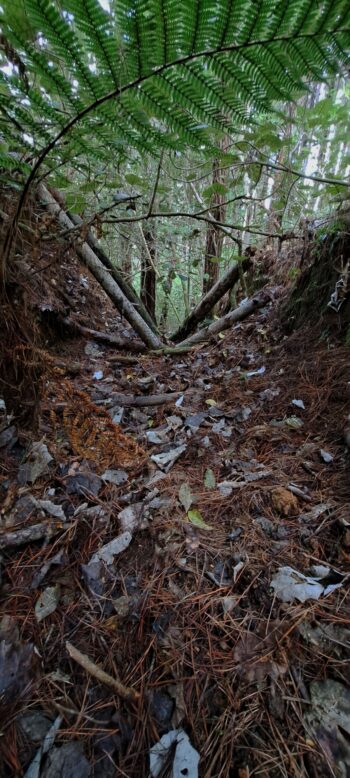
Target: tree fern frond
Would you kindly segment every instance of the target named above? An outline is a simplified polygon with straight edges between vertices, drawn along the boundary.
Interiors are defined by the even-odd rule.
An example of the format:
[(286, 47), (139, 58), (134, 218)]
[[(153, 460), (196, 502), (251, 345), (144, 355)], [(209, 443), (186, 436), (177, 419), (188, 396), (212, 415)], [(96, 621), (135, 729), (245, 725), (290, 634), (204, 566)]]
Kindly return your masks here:
[(72, 75), (80, 79), (85, 91), (96, 99), (101, 93), (99, 89), (97, 80), (92, 74), (88, 66), (84, 60), (84, 55), (77, 37), (67, 20), (49, 0), (25, 0), (30, 21), (47, 40), (60, 57), (63, 57)]
[[(4, 16), (4, 34), (23, 62), (29, 84), (30, 106), (21, 105), (26, 92), (25, 85), (10, 74), (6, 79), (7, 90), (17, 101), (10, 116), (26, 125), (25, 130), (31, 132), (40, 113), (45, 120), (38, 137), (43, 141), (43, 132), (49, 138), (48, 149), (53, 151), (61, 137), (67, 138), (63, 154), (80, 155), (79, 132), (84, 144), (91, 136), (91, 156), (125, 155), (127, 144), (141, 152), (156, 153), (159, 148), (179, 149), (187, 144), (210, 146), (212, 129), (229, 132), (252, 121), (252, 109), (265, 112), (273, 109), (275, 101), (289, 101), (302, 92), (310, 78), (323, 79), (350, 63), (350, 0), (110, 0), (111, 10), (105, 11), (97, 0), (20, 0), (8, 1)], [(47, 152), (40, 151), (40, 164)]]
[(93, 53), (96, 60), (98, 75), (100, 79), (100, 72), (107, 74), (110, 80), (113, 79), (114, 86), (120, 85), (120, 68), (119, 55), (117, 41), (110, 14), (102, 8), (98, 0), (67, 0), (65, 4), (68, 11), (73, 15), (76, 26), (82, 32), (85, 41)]

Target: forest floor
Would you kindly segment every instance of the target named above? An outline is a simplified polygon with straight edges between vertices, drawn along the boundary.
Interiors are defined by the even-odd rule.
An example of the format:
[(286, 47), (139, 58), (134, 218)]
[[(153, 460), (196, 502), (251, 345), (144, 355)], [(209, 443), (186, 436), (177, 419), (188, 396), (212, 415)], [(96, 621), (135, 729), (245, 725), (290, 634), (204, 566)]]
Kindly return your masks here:
[[(349, 453), (341, 439), (350, 399), (349, 350), (303, 330), (285, 337), (279, 327), (277, 301), (215, 342), (177, 356), (131, 355), (82, 337), (50, 341), (35, 433), (21, 428), (4, 415), (0, 435), (2, 466), (0, 478), (2, 578), (0, 640), (1, 733), (0, 776), (87, 777), (195, 776), (198, 751), (200, 778), (347, 775), (350, 768), (349, 616), (350, 528)], [(101, 300), (90, 316), (96, 329), (124, 329)], [(149, 760), (149, 751), (167, 732), (177, 732), (163, 742), (162, 755)], [(82, 293), (90, 294), (95, 284), (82, 276)]]

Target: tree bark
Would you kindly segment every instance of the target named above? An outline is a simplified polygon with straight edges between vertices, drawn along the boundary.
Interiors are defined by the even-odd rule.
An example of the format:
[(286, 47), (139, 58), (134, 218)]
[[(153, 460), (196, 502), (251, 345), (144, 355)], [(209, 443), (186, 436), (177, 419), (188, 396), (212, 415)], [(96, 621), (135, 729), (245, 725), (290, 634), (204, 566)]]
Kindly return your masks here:
[(141, 253), (141, 285), (140, 298), (150, 317), (155, 321), (156, 295), (156, 273), (155, 269), (156, 255), (156, 245), (154, 232), (150, 229), (142, 229), (145, 244), (142, 248)]
[(214, 306), (223, 296), (236, 282), (240, 275), (240, 265), (246, 269), (250, 263), (248, 259), (241, 262), (234, 262), (224, 276), (222, 276), (202, 300), (198, 304), (177, 331), (171, 336), (171, 340), (176, 343), (180, 343), (191, 334), (195, 330), (197, 326), (206, 316), (210, 312)]
[[(221, 257), (224, 238), (223, 232), (214, 224), (207, 224), (205, 256), (203, 284), (203, 295), (206, 295), (216, 283), (219, 277), (219, 262), (217, 260)], [(223, 204), (225, 200), (225, 196), (219, 192), (214, 192), (212, 199), (212, 203), (211, 214), (215, 221), (224, 223), (225, 219), (226, 208)], [(221, 164), (219, 159), (214, 159), (213, 166), (212, 184), (225, 184), (226, 171), (222, 171)], [(226, 137), (220, 144), (221, 150), (227, 151), (228, 141)]]
[(209, 340), (219, 333), (231, 327), (234, 323), (244, 319), (260, 308), (267, 304), (270, 298), (265, 292), (260, 295), (241, 303), (240, 306), (223, 317), (197, 332), (193, 335), (180, 343), (178, 347), (189, 347)]
[[(75, 250), (83, 262), (88, 268), (110, 298), (118, 310), (126, 319), (145, 344), (149, 347), (155, 349), (162, 347), (162, 343), (157, 335), (152, 331), (148, 325), (125, 295), (118, 284), (86, 241), (81, 244), (75, 246)], [(54, 215), (62, 226), (68, 229), (72, 229), (73, 223), (66, 213), (51, 194), (42, 182), (38, 187), (39, 197), (50, 213)]]
[[(109, 271), (112, 277), (118, 285), (127, 299), (132, 303), (151, 329), (155, 332), (157, 332), (155, 323), (149, 314), (144, 305), (133, 288), (126, 280), (119, 268), (114, 265), (98, 244), (90, 230), (85, 237), (86, 242), (90, 247), (102, 263)], [(67, 215), (74, 225), (83, 224), (83, 221), (79, 215), (70, 213), (68, 210)], [(62, 203), (58, 200), (58, 201), (62, 208)]]

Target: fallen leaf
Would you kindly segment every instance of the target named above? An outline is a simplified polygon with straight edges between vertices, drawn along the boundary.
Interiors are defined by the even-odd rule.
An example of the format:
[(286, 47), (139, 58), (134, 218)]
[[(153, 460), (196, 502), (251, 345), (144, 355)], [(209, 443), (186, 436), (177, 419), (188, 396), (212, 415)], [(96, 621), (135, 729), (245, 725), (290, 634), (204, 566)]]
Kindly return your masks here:
[(194, 500), (189, 483), (185, 481), (180, 487), (178, 495), (180, 503), (182, 504), (186, 512), (189, 510)]
[(59, 715), (52, 724), (52, 721), (50, 727), (44, 736), (42, 744), (35, 755), (25, 774), (24, 778), (39, 778), (40, 774), (42, 775), (41, 770), (41, 765), (42, 757), (52, 748), (58, 731), (61, 725), (63, 718)]
[(333, 461), (334, 458), (332, 454), (323, 449), (320, 449), (320, 455), (323, 461), (328, 464)]
[(272, 504), (274, 509), (281, 515), (286, 517), (290, 516), (294, 516), (298, 514), (299, 510), (299, 505), (297, 497), (291, 492), (283, 487), (276, 487), (271, 494)]
[(91, 558), (88, 564), (92, 565), (98, 562), (102, 561), (109, 565), (113, 564), (114, 558), (116, 556), (123, 552), (130, 544), (132, 539), (132, 534), (128, 531), (126, 531), (99, 549)]
[(93, 772), (93, 768), (84, 755), (83, 750), (83, 746), (82, 742), (72, 741), (58, 747), (54, 746), (49, 752), (46, 758), (45, 766), (41, 773), (41, 778), (57, 778), (57, 776), (62, 776), (62, 778), (70, 778), (73, 776), (79, 776), (79, 778), (92, 778)]
[(39, 477), (48, 471), (48, 465), (52, 462), (53, 458), (49, 452), (45, 443), (37, 442), (32, 444), (27, 456), (27, 461), (19, 467), (18, 474), (18, 482), (22, 485), (28, 482), (34, 483)]
[(157, 778), (164, 774), (163, 769), (166, 765), (168, 760), (169, 754), (174, 754), (171, 769), (171, 778), (183, 778), (184, 775), (188, 778), (198, 778), (198, 773), (199, 753), (192, 747), (188, 736), (182, 729), (168, 731), (150, 750), (150, 770), (152, 778)]
[(3, 705), (7, 699), (18, 700), (20, 696), (34, 678), (35, 662), (34, 645), (31, 643), (23, 643), (19, 640), (17, 623), (11, 616), (4, 616), (0, 624), (0, 693)]
[(246, 372), (245, 375), (247, 378), (252, 377), (256, 375), (263, 375), (265, 372), (267, 367), (263, 366), (261, 368), (254, 370)]
[(288, 566), (280, 568), (274, 576), (271, 582), (271, 585), (275, 592), (277, 597), (283, 602), (291, 602), (295, 599), (300, 602), (304, 602), (310, 599), (317, 600), (322, 596), (327, 596), (337, 589), (341, 587), (350, 576), (340, 573), (325, 566), (318, 565), (312, 568), (310, 577)]
[(332, 679), (326, 679), (322, 681), (314, 681), (310, 683), (310, 702), (305, 713), (305, 728), (307, 734), (311, 733), (321, 747), (323, 752), (327, 754), (327, 759), (332, 775), (344, 776), (349, 774), (350, 756), (350, 691), (345, 685)]
[(205, 402), (208, 406), (212, 407), (216, 405), (217, 404), (215, 400), (210, 398), (208, 399), (206, 399)]
[(132, 532), (137, 529), (139, 525), (142, 518), (143, 511), (144, 505), (141, 501), (132, 505), (128, 506), (120, 512), (118, 514), (118, 519), (120, 523), (121, 528), (123, 532), (127, 531)]
[(292, 402), (293, 405), (301, 409), (305, 410), (305, 406), (303, 400), (299, 399), (293, 399)]
[(204, 485), (206, 489), (215, 489), (216, 485), (216, 481), (214, 473), (212, 469), (211, 468), (207, 468), (205, 472), (204, 481)]
[(176, 461), (186, 449), (188, 447), (185, 445), (181, 445), (171, 450), (170, 451), (151, 456), (151, 460), (155, 462), (158, 467), (165, 472), (169, 471)]
[(304, 423), (299, 417), (295, 416), (292, 416), (285, 419), (285, 424), (291, 428), (296, 430), (301, 428), (302, 427)]
[(193, 510), (189, 510), (187, 514), (190, 522), (195, 526), (206, 530), (212, 530), (213, 528), (205, 522), (202, 516), (202, 515), (198, 509), (191, 509)]
[(63, 521), (65, 521), (66, 517), (61, 506), (56, 504), (49, 500), (43, 500), (32, 497), (31, 498), (34, 506), (38, 508), (43, 510), (45, 513)]
[(57, 586), (48, 587), (42, 592), (37, 601), (35, 605), (35, 614), (36, 618), (39, 623), (44, 619), (55, 611), (59, 602), (60, 596), (60, 585), (55, 585)]
[(128, 480), (128, 476), (125, 470), (119, 469), (114, 470), (112, 469), (107, 469), (101, 477), (103, 481), (109, 482), (118, 486), (124, 483)]

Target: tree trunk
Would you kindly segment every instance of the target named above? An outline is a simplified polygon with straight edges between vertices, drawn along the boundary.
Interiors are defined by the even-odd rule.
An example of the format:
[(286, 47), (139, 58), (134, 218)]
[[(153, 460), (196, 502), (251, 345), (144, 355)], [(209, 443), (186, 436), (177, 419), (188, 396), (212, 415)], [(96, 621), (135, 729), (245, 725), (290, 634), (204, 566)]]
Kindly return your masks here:
[[(89, 231), (85, 237), (86, 242), (101, 262), (109, 270), (111, 276), (116, 282), (127, 299), (132, 303), (151, 329), (157, 334), (156, 325), (146, 309), (143, 303), (138, 296), (132, 286), (128, 283), (120, 269), (114, 264), (100, 247), (90, 231)], [(78, 225), (84, 223), (79, 215), (70, 213), (68, 210), (67, 215), (74, 225)], [(62, 208), (63, 198), (57, 199)]]
[(156, 245), (154, 232), (150, 229), (141, 229), (143, 234), (144, 242), (141, 251), (141, 278), (140, 297), (142, 302), (151, 318), (155, 321), (156, 295), (156, 272), (155, 268), (156, 256)]
[(225, 316), (219, 319), (208, 326), (200, 330), (190, 337), (180, 343), (179, 348), (188, 347), (202, 342), (206, 342), (222, 331), (231, 327), (233, 323), (243, 320), (257, 310), (267, 304), (271, 298), (265, 293), (260, 293), (262, 294), (242, 303), (239, 307), (229, 313)]
[[(145, 344), (151, 348), (156, 349), (162, 347), (162, 343), (159, 338), (150, 328), (138, 312), (134, 306), (127, 298), (120, 287), (100, 260), (95, 252), (86, 241), (75, 246), (75, 250), (83, 262), (91, 272), (115, 305), (118, 310), (126, 319)], [(68, 229), (72, 229), (74, 225), (72, 221), (58, 203), (48, 190), (45, 185), (41, 183), (38, 187), (39, 197), (50, 213), (54, 215), (62, 226)]]
[(224, 276), (222, 276), (202, 300), (198, 304), (177, 331), (171, 336), (171, 340), (176, 343), (182, 342), (182, 340), (186, 338), (195, 330), (197, 326), (213, 308), (214, 306), (223, 296), (236, 282), (240, 276), (240, 270), (249, 266), (250, 262), (247, 259), (240, 262), (234, 262)]
[[(219, 262), (217, 260), (221, 257), (223, 245), (224, 235), (222, 231), (214, 224), (207, 224), (203, 285), (203, 295), (206, 295), (217, 282), (219, 275)], [(216, 222), (224, 222), (226, 209), (223, 205), (226, 196), (218, 192), (213, 193), (211, 213)], [(220, 161), (215, 159), (213, 163), (213, 174), (212, 181), (213, 185), (224, 183), (224, 177), (220, 167)]]

